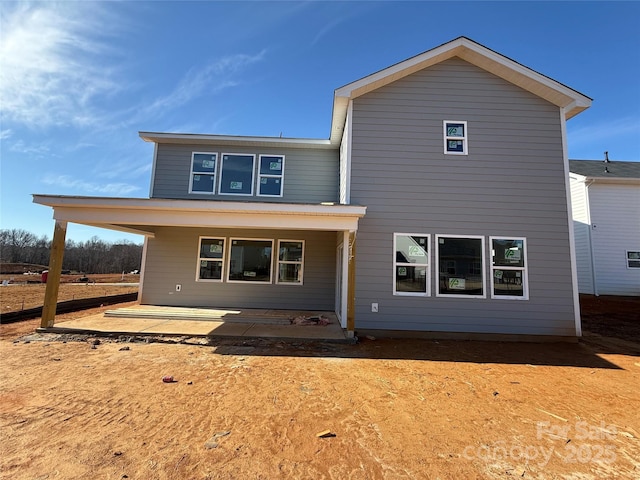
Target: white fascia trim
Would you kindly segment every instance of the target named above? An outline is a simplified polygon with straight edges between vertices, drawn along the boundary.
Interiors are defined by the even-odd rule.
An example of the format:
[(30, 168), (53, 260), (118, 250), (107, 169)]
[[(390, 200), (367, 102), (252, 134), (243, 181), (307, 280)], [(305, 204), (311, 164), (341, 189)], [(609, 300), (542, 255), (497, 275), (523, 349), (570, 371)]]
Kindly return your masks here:
[(640, 185), (640, 178), (611, 177), (587, 177), (582, 177), (591, 184), (597, 183), (598, 184), (607, 184), (630, 185)]
[(353, 111), (353, 101), (350, 99), (347, 109), (347, 117), (346, 119), (347, 123), (346, 130), (347, 134), (346, 153), (346, 169), (345, 173), (346, 177), (345, 182), (345, 196), (346, 204), (350, 204), (351, 200), (350, 193), (351, 187), (352, 153), (352, 133)]
[(337, 231), (344, 230), (357, 230), (358, 220), (366, 214), (366, 207), (357, 206), (337, 205), (265, 204), (258, 203), (144, 199), (95, 198), (50, 196), (34, 195), (34, 202), (54, 208), (54, 219), (109, 228), (114, 225), (122, 227), (140, 228), (146, 226), (153, 226), (237, 228), (258, 228)]
[(579, 295), (577, 268), (577, 258), (575, 246), (575, 235), (573, 223), (573, 214), (571, 194), (570, 175), (567, 140), (566, 120), (567, 116), (564, 108), (559, 109), (560, 116), (561, 132), (563, 152), (564, 175), (565, 187), (565, 193), (567, 205), (567, 215), (569, 239), (570, 258), (573, 293), (574, 313), (574, 317), (576, 336), (578, 337), (582, 336)]
[(286, 138), (280, 137), (243, 136), (198, 134), (170, 133), (154, 132), (147, 132), (139, 131), (140, 138), (147, 142), (185, 144), (193, 143), (210, 144), (218, 144), (222, 143), (231, 144), (249, 144), (254, 143), (263, 146), (267, 145), (280, 146), (291, 146), (321, 148), (334, 148), (334, 145), (327, 139)]
[(158, 147), (157, 143), (154, 145), (153, 158), (151, 176), (149, 195), (150, 198), (154, 196), (153, 193), (154, 189), (156, 172), (157, 158)]
[[(435, 64), (456, 56), (477, 66), (504, 78), (497, 70), (506, 69), (513, 74), (507, 80), (527, 90), (532, 91), (529, 84), (533, 82), (547, 89), (552, 90), (568, 99), (557, 106), (565, 108), (564, 112), (567, 119), (579, 113), (590, 106), (592, 102), (590, 98), (562, 84), (477, 43), (465, 37), (461, 37), (452, 41), (358, 80), (335, 90), (334, 98), (343, 97), (354, 98), (375, 89)], [(488, 62), (479, 62), (478, 56), (482, 57)]]
[(174, 211), (193, 211), (223, 213), (267, 213), (283, 215), (320, 215), (333, 216), (338, 215), (363, 217), (366, 212), (366, 207), (362, 206), (333, 204), (294, 204), (288, 203), (254, 202), (213, 201), (201, 200), (184, 200), (106, 197), (93, 197), (33, 194), (33, 202), (39, 204), (52, 207), (90, 207), (96, 209), (109, 209), (113, 208), (122, 209)]

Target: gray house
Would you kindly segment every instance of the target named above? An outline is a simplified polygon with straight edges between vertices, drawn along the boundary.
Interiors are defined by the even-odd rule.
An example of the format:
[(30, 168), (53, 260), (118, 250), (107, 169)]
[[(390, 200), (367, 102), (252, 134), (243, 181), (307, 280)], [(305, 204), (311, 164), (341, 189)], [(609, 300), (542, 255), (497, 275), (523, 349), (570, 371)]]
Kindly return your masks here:
[(575, 238), (579, 292), (583, 294), (640, 296), (640, 162), (630, 162), (610, 161), (607, 154), (605, 161), (583, 160), (570, 160), (570, 180)]
[[(565, 122), (590, 106), (591, 99), (469, 39), (461, 37), (335, 90), (329, 139), (276, 138), (140, 132), (141, 139), (155, 144), (150, 199), (34, 195), (34, 202), (53, 207), (56, 224), (54, 251), (64, 240), (67, 221), (144, 234), (145, 244), (140, 303), (157, 305), (334, 310), (348, 333), (368, 330), (516, 334), (573, 337), (581, 335), (570, 203)], [(43, 326), (53, 326), (53, 313), (44, 311)], [(61, 254), (52, 255), (52, 273), (61, 261)]]

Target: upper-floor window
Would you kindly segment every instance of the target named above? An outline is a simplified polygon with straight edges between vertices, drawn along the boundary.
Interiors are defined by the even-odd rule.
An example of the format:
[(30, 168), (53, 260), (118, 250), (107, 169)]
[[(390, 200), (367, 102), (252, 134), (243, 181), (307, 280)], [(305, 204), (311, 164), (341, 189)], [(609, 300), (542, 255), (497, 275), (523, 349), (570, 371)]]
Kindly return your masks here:
[(282, 197), (283, 193), (284, 165), (284, 155), (259, 155), (258, 190), (258, 196), (267, 196)]
[(255, 155), (251, 154), (237, 154), (223, 153), (222, 156), (220, 170), (220, 179), (219, 194), (236, 195), (253, 195), (253, 188), (255, 164)]
[(213, 194), (215, 189), (215, 181), (217, 157), (217, 153), (201, 152), (193, 152), (192, 156), (190, 178), (189, 193), (200, 193)]
[(640, 251), (627, 251), (627, 268), (640, 268)]
[(468, 142), (467, 121), (443, 121), (444, 147), (444, 154), (467, 155), (468, 151)]

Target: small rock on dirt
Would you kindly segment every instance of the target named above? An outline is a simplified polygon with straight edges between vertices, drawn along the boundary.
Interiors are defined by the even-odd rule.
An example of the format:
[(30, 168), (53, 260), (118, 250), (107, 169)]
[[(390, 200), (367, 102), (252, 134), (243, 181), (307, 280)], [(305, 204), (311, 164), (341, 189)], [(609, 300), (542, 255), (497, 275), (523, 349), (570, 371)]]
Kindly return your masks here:
[(210, 449), (216, 448), (219, 446), (218, 439), (222, 437), (228, 436), (231, 432), (232, 431), (222, 431), (214, 434), (205, 444), (205, 448)]

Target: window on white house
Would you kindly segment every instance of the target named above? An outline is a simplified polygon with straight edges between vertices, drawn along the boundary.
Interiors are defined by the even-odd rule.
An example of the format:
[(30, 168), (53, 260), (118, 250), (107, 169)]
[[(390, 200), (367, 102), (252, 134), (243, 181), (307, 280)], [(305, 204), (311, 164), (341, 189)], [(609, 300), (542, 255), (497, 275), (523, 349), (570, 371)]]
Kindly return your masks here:
[(523, 238), (510, 238), (490, 237), (492, 262), (491, 271), (492, 298), (517, 299), (528, 300), (527, 270), (526, 259), (526, 240)]
[(220, 194), (235, 195), (253, 195), (253, 190), (255, 155), (251, 154), (227, 154), (222, 154), (219, 192)]
[(468, 151), (468, 142), (467, 121), (443, 121), (444, 145), (444, 154), (467, 155)]
[(222, 281), (223, 275), (224, 248), (225, 244), (225, 240), (220, 238), (209, 238), (201, 237), (199, 243), (198, 267), (197, 274), (197, 280), (216, 281)]
[(262, 196), (283, 197), (283, 192), (284, 162), (285, 158), (281, 155), (259, 155), (259, 161), (258, 184), (258, 196)]
[(278, 240), (278, 269), (277, 284), (292, 284), (303, 285), (304, 241), (296, 240)]
[(485, 298), (484, 281), (484, 237), (476, 236), (452, 236), (436, 235), (436, 257), (439, 276), (436, 296), (465, 297), (478, 297)]
[(200, 193), (213, 194), (215, 189), (215, 177), (216, 171), (217, 153), (199, 152), (192, 152), (189, 193)]
[(626, 252), (627, 264), (627, 268), (640, 268), (640, 251), (628, 251)]
[(272, 261), (273, 240), (251, 239), (231, 239), (227, 281), (232, 282), (271, 283)]
[(423, 234), (412, 234), (394, 233), (394, 284), (393, 295), (426, 296), (430, 296), (430, 270), (429, 266), (430, 236)]

